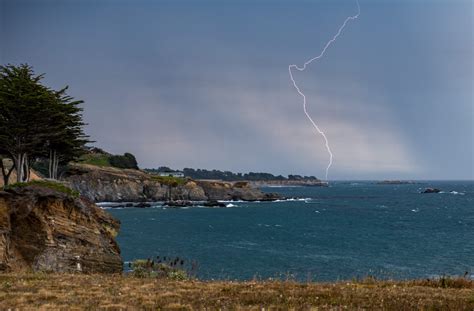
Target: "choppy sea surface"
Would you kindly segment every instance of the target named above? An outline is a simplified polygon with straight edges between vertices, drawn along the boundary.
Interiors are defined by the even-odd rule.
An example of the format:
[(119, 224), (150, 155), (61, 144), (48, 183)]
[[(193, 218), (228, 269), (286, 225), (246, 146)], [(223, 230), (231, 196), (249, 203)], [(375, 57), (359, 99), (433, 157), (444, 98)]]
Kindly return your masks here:
[[(204, 279), (230, 279), (245, 280), (255, 278), (294, 278), (298, 280), (331, 281), (371, 276), (399, 279), (437, 277), (443, 275), (462, 275), (467, 271), (469, 277), (474, 278), (474, 181), (426, 181), (415, 184), (393, 185), (379, 185), (374, 182), (340, 182), (331, 182), (330, 187), (296, 187), (264, 188), (263, 191), (278, 192), (288, 197), (297, 197), (301, 199), (276, 202), (230, 202), (226, 208), (162, 208), (158, 202), (153, 208), (139, 208), (107, 209), (122, 222), (118, 240), (124, 261), (128, 262), (138, 258), (174, 257), (178, 256), (188, 262), (197, 261), (197, 277)], [(421, 194), (422, 189), (436, 186), (444, 191), (436, 194)]]

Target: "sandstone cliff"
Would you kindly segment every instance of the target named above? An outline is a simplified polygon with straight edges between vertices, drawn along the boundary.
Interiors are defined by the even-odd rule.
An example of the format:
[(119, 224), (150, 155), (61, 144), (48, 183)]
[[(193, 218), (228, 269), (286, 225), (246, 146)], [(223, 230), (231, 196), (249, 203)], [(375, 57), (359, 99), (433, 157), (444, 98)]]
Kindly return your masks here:
[(74, 189), (78, 191), (84, 196), (95, 202), (129, 202), (152, 201), (181, 200), (199, 201), (216, 200), (248, 200), (248, 201), (277, 199), (281, 197), (276, 194), (267, 194), (245, 182), (230, 183), (228, 182), (196, 181), (188, 179), (183, 180), (179, 183), (173, 183), (165, 182), (148, 173), (139, 170), (121, 169), (110, 167), (101, 167), (83, 164), (72, 164), (68, 173), (65, 177), (65, 181)]
[(122, 263), (120, 255), (120, 250), (114, 239), (120, 225), (114, 218), (91, 202), (51, 189), (37, 185), (17, 187), (4, 191), (0, 191), (0, 271), (44, 271), (67, 272), (102, 272), (113, 273), (122, 271)]

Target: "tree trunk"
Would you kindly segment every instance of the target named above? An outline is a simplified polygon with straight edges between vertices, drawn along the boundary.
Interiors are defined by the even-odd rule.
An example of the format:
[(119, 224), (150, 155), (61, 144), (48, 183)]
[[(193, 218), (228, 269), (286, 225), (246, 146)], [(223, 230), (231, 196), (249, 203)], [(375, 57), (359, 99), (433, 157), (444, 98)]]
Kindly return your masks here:
[(23, 155), (24, 154), (20, 153), (13, 157), (13, 159), (15, 164), (15, 168), (17, 176), (16, 181), (18, 183), (22, 182), (23, 168)]
[(50, 148), (49, 152), (49, 156), (48, 171), (48, 178), (52, 179), (53, 175), (52, 177), (52, 151)]
[(30, 168), (28, 156), (25, 152), (23, 159), (23, 164), (24, 168), (23, 171), (22, 182), (28, 182), (30, 178)]
[(4, 186), (6, 186), (9, 184), (9, 180), (10, 176), (13, 171), (15, 167), (15, 165), (12, 166), (9, 170), (5, 168), (4, 164), (3, 159), (0, 159), (0, 165), (2, 172), (2, 174), (4, 182)]
[(53, 158), (52, 175), (52, 179), (55, 179), (56, 181), (58, 174), (57, 175), (58, 170), (58, 166), (59, 162), (58, 156), (56, 150), (54, 150), (53, 153)]
[(58, 167), (58, 163), (59, 161), (58, 156), (56, 150), (50, 150), (49, 163), (49, 178), (54, 180), (57, 179), (58, 173), (57, 175)]

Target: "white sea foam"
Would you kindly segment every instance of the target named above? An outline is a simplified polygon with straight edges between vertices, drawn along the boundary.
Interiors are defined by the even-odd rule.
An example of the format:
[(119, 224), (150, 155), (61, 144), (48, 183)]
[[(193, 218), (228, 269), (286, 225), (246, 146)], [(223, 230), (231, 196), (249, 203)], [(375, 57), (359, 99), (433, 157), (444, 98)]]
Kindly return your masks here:
[(231, 203), (230, 203), (225, 206), (227, 207), (238, 207), (238, 206)]
[(218, 202), (225, 203), (243, 203), (247, 201), (239, 200), (218, 200)]
[(97, 202), (96, 205), (101, 206), (106, 206), (110, 205), (117, 204), (116, 202)]
[(454, 191), (450, 191), (448, 192), (444, 191), (438, 192), (441, 194), (447, 194), (460, 195), (464, 195), (466, 194), (462, 192), (458, 192), (453, 190)]
[(263, 187), (268, 188), (299, 188), (304, 186), (294, 185), (266, 185)]
[(287, 199), (282, 199), (284, 200), (279, 199), (272, 202), (304, 202), (312, 200), (312, 198), (289, 198)]

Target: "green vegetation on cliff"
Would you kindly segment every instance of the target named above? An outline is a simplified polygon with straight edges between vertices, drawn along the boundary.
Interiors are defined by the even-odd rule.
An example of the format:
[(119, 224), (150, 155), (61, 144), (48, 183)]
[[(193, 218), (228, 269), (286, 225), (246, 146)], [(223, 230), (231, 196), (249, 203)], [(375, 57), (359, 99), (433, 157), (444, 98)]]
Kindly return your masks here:
[(86, 155), (81, 156), (78, 161), (80, 163), (88, 164), (103, 167), (110, 167), (111, 165), (109, 159), (110, 156), (106, 154), (84, 154)]
[(68, 187), (61, 183), (49, 180), (32, 180), (34, 181), (16, 183), (5, 186), (5, 190), (12, 189), (20, 188), (24, 188), (30, 186), (36, 186), (50, 189), (70, 196), (74, 198), (76, 198), (80, 196), (79, 192)]
[(80, 157), (78, 161), (80, 163), (88, 164), (103, 167), (113, 167), (127, 169), (138, 169), (138, 164), (136, 159), (134, 155), (130, 153), (125, 153), (122, 155), (116, 155), (110, 154), (98, 148), (92, 148), (85, 154)]
[(186, 183), (186, 179), (184, 178), (169, 176), (157, 176), (153, 175), (149, 178), (151, 178), (151, 180), (156, 181), (162, 184), (164, 184), (170, 186), (175, 186), (182, 185)]

